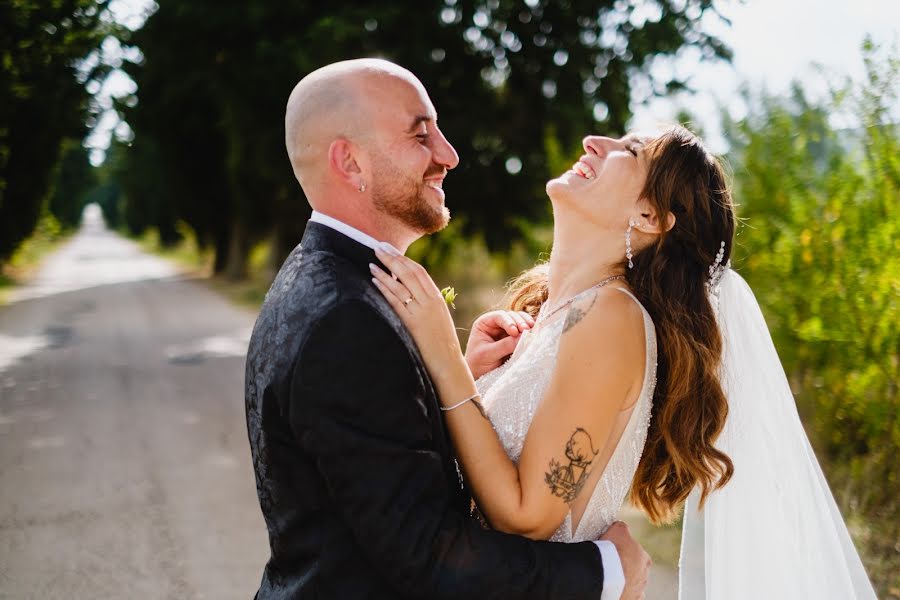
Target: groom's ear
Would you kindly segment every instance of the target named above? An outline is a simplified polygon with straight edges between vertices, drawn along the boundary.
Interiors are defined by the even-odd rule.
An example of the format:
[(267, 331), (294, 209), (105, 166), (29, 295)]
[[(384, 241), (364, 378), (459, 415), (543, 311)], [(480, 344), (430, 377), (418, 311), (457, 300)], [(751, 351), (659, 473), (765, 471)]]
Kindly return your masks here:
[(331, 143), (328, 150), (328, 154), (329, 168), (338, 178), (354, 188), (358, 188), (362, 180), (362, 170), (358, 162), (359, 154), (359, 148), (352, 142), (345, 138), (338, 138)]
[(636, 228), (645, 233), (660, 234), (670, 231), (674, 227), (676, 220), (675, 215), (671, 212), (666, 212), (664, 216), (660, 217), (654, 207), (646, 200), (642, 199), (638, 203), (640, 211), (640, 219), (638, 219), (639, 226)]

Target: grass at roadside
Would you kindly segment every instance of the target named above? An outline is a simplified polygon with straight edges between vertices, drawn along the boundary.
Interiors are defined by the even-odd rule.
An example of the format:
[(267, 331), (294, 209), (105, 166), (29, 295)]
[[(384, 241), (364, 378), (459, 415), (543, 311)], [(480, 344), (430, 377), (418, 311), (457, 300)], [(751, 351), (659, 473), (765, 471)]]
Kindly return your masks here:
[(0, 272), (0, 307), (6, 303), (6, 297), (8, 293), (16, 284), (16, 280), (5, 274), (5, 272)]
[(49, 215), (42, 217), (31, 236), (22, 242), (7, 262), (0, 264), (0, 307), (6, 303), (8, 294), (16, 287), (22, 285), (30, 279), (38, 269), (45, 258), (62, 245), (70, 238), (71, 232), (65, 231), (54, 217)]
[(200, 249), (192, 230), (188, 226), (179, 227), (179, 231), (183, 236), (181, 240), (173, 245), (166, 246), (161, 243), (158, 231), (152, 228), (147, 230), (141, 235), (134, 238), (143, 250), (164, 258), (178, 265), (185, 273), (198, 277), (208, 277), (212, 271), (212, 252)]
[(150, 229), (135, 239), (142, 249), (173, 262), (181, 268), (184, 273), (192, 277), (241, 306), (254, 310), (258, 310), (271, 283), (268, 265), (269, 247), (267, 242), (262, 242), (253, 248), (248, 258), (248, 277), (243, 280), (233, 280), (213, 274), (214, 255), (212, 249), (201, 249), (193, 231), (187, 224), (180, 223), (177, 228), (182, 237), (181, 241), (171, 246), (162, 246), (157, 230)]

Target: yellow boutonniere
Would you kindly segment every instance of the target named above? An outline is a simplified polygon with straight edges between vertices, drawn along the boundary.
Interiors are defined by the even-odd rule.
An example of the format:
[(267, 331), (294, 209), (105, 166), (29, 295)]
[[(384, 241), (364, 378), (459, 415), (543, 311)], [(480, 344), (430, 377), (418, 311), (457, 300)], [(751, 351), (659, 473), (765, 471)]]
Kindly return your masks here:
[(455, 310), (455, 306), (454, 302), (457, 296), (454, 288), (449, 286), (440, 290), (441, 293), (445, 301), (451, 308)]

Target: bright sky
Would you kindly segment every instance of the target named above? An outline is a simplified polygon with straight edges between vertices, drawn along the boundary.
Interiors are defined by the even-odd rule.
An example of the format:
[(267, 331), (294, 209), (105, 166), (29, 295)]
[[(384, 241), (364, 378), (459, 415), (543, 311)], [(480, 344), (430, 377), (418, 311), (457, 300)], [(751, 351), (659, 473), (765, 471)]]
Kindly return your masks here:
[[(734, 52), (733, 64), (703, 64), (696, 60), (685, 60), (679, 67), (694, 72), (692, 83), (699, 93), (673, 100), (657, 99), (643, 106), (634, 106), (634, 127), (650, 128), (661, 119), (672, 119), (680, 106), (695, 114), (712, 139), (717, 138), (720, 111), (718, 106), (726, 106), (734, 117), (740, 117), (746, 109), (736, 93), (742, 82), (749, 82), (752, 90), (765, 89), (773, 93), (786, 93), (793, 80), (801, 80), (805, 89), (821, 94), (827, 89), (826, 80), (836, 84), (844, 77), (862, 78), (864, 71), (860, 47), (867, 33), (878, 44), (900, 50), (900, 2), (892, 0), (751, 0), (741, 3), (716, 1), (725, 16), (731, 19), (731, 26), (709, 22), (708, 31), (718, 34)], [(812, 67), (813, 62), (824, 67), (824, 75)], [(715, 147), (721, 140), (709, 139)]]
[[(673, 66), (678, 74), (689, 74), (696, 93), (672, 99), (656, 99), (634, 106), (633, 128), (648, 129), (663, 121), (670, 121), (682, 106), (696, 116), (714, 150), (726, 149), (718, 134), (720, 106), (727, 106), (733, 117), (740, 117), (745, 109), (736, 92), (742, 81), (748, 81), (754, 90), (763, 87), (773, 93), (786, 93), (792, 80), (799, 79), (807, 89), (820, 92), (826, 89), (826, 81), (836, 82), (844, 77), (862, 78), (863, 70), (860, 48), (867, 33), (878, 44), (900, 48), (900, 0), (748, 0), (742, 3), (732, 0), (717, 0), (716, 5), (733, 22), (730, 27), (712, 20), (706, 24), (708, 31), (718, 34), (734, 51), (733, 65), (705, 63), (689, 52)], [(128, 135), (127, 127), (120, 125), (114, 113), (107, 113), (100, 119), (100, 125), (87, 143), (97, 150), (92, 153), (92, 163), (100, 163), (114, 129), (120, 135)], [(142, 21), (140, 15), (152, 4), (152, 0), (114, 0), (112, 7), (117, 20), (136, 28)], [(103, 94), (117, 95), (132, 92), (134, 84), (124, 75), (114, 75), (104, 87)], [(824, 67), (826, 76), (812, 68), (814, 62)]]

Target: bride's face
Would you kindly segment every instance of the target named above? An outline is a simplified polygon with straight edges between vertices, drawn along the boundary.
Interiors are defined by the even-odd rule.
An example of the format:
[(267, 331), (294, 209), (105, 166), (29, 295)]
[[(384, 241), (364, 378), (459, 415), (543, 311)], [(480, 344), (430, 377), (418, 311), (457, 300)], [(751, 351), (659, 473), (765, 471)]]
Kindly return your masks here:
[(582, 141), (586, 153), (568, 171), (547, 183), (546, 190), (554, 206), (555, 212), (572, 211), (595, 224), (610, 230), (623, 231), (627, 228), (629, 218), (636, 217), (636, 206), (648, 174), (648, 160), (643, 150), (644, 145), (648, 140), (632, 134), (619, 139), (599, 136), (588, 136)]

